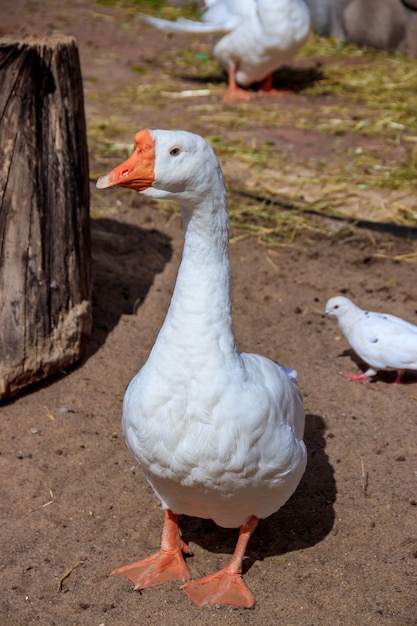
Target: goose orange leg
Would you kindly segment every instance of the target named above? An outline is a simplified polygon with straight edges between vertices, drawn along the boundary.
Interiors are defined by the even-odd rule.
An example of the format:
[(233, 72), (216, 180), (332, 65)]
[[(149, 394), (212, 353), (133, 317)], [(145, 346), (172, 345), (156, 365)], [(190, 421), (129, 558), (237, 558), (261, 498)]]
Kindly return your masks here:
[(252, 516), (246, 524), (240, 528), (239, 536), (233, 556), (229, 561), (222, 569), (215, 573), (184, 585), (181, 589), (198, 605), (209, 604), (227, 604), (236, 606), (253, 607), (255, 603), (254, 597), (243, 581), (242, 576), (242, 564), (248, 542), (256, 527), (259, 521), (257, 517)]
[(277, 89), (273, 88), (273, 74), (271, 73), (263, 80), (259, 88), (258, 93), (260, 95), (266, 95), (279, 97), (284, 96), (292, 92), (286, 89)]
[(250, 100), (254, 98), (256, 94), (241, 88), (237, 85), (236, 78), (236, 70), (234, 66), (231, 66), (228, 72), (228, 87), (223, 97), (223, 100), (228, 101), (246, 100)]
[(177, 580), (188, 581), (191, 577), (189, 569), (184, 560), (182, 552), (186, 553), (190, 552), (188, 545), (181, 540), (178, 524), (178, 516), (169, 510), (166, 510), (164, 524), (161, 541), (161, 548), (158, 553), (143, 560), (124, 566), (115, 569), (111, 575), (122, 575), (129, 579), (135, 586), (135, 590), (143, 589), (162, 584), (169, 581)]

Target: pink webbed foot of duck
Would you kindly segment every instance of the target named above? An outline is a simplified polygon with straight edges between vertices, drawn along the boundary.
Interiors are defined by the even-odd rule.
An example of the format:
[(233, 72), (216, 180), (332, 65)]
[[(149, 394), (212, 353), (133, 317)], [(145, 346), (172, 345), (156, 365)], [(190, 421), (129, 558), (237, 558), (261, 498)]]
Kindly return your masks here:
[(229, 69), (229, 76), (228, 87), (223, 97), (223, 101), (247, 101), (252, 99), (257, 96), (254, 92), (248, 91), (242, 88), (237, 85), (235, 76), (236, 72), (235, 67)]
[(370, 378), (370, 375), (365, 372), (361, 374), (356, 375), (352, 374), (348, 374), (343, 372), (339, 372), (339, 375), (351, 381), (364, 380), (362, 381), (369, 382)]
[(246, 524), (240, 528), (238, 541), (233, 555), (229, 562), (222, 569), (215, 573), (184, 585), (180, 588), (199, 606), (206, 604), (225, 604), (250, 608), (254, 606), (255, 600), (253, 595), (242, 580), (242, 564), (248, 542), (258, 523), (258, 518), (252, 516)]
[(145, 589), (171, 581), (178, 580), (185, 581), (190, 580), (191, 574), (182, 553), (190, 553), (189, 546), (181, 540), (178, 524), (178, 516), (174, 514), (169, 510), (165, 510), (165, 519), (161, 542), (161, 548), (158, 553), (145, 559), (115, 569), (111, 575), (120, 575), (129, 579), (135, 586), (135, 590)]

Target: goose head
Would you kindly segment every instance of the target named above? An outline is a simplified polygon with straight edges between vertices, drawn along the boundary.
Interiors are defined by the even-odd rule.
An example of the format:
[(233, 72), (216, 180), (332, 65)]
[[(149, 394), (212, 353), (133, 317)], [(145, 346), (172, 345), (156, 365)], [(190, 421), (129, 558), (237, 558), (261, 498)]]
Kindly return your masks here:
[(154, 130), (144, 129), (135, 134), (133, 153), (126, 161), (116, 167), (112, 171), (98, 179), (96, 185), (99, 189), (118, 186), (134, 190), (152, 198), (169, 199), (179, 202), (182, 207), (194, 207), (201, 203), (217, 189), (224, 189), (223, 176), (216, 156), (210, 145), (199, 135), (183, 130)]

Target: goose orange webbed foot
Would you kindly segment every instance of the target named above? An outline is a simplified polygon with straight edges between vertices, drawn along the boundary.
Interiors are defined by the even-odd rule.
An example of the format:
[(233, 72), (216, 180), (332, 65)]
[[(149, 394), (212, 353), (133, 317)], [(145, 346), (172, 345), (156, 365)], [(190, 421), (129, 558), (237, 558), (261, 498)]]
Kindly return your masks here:
[(177, 580), (186, 581), (191, 579), (191, 574), (189, 569), (184, 560), (183, 553), (190, 553), (188, 545), (180, 539), (178, 524), (178, 517), (169, 510), (165, 512), (165, 520), (161, 543), (161, 548), (158, 553), (147, 558), (115, 569), (111, 575), (120, 575), (129, 579), (135, 586), (135, 590), (139, 590), (159, 585), (171, 581)]
[(229, 68), (229, 76), (228, 87), (223, 97), (223, 101), (247, 101), (251, 100), (256, 97), (255, 93), (239, 87), (236, 81), (235, 74), (236, 76), (236, 71), (234, 67)]
[(165, 551), (161, 549), (159, 552), (143, 560), (126, 565), (115, 569), (111, 575), (120, 575), (129, 579), (135, 586), (135, 590), (139, 590), (159, 585), (171, 581), (179, 580), (184, 581), (189, 580), (191, 576), (189, 569), (185, 562), (180, 549), (173, 552)]
[(255, 600), (253, 595), (243, 581), (240, 573), (230, 573), (223, 569), (214, 574), (186, 584), (180, 587), (191, 599), (195, 604), (200, 606), (206, 604), (226, 604), (250, 608), (254, 606)]
[(222, 569), (215, 573), (184, 585), (180, 588), (199, 606), (205, 604), (226, 604), (250, 608), (255, 605), (255, 601), (254, 597), (243, 581), (242, 576), (242, 564), (248, 542), (257, 525), (259, 520), (256, 516), (252, 516), (245, 525), (240, 527), (239, 536), (233, 556), (229, 561)]
[(256, 97), (256, 93), (249, 91), (236, 87), (232, 88), (228, 88), (223, 97), (223, 101), (230, 102), (243, 101), (247, 101), (252, 100)]
[(282, 97), (289, 94), (294, 93), (287, 89), (278, 89), (273, 87), (273, 75), (271, 74), (264, 79), (259, 87), (258, 94), (260, 96), (267, 96)]

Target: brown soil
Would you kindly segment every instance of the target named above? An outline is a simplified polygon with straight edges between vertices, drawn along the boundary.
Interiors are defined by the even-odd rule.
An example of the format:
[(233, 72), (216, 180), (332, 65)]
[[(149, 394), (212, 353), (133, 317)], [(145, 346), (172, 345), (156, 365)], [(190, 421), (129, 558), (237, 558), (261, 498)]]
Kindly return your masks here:
[[(371, 383), (350, 383), (337, 375), (339, 370), (361, 371), (334, 321), (320, 318), (328, 298), (342, 292), (364, 307), (394, 313), (417, 324), (416, 266), (395, 260), (395, 256), (413, 250), (414, 241), (390, 233), (351, 228), (337, 237), (299, 235), (294, 243), (271, 248), (252, 239), (236, 240), (230, 245), (235, 336), (240, 349), (262, 353), (297, 369), (305, 401), (308, 466), (299, 488), (282, 510), (261, 523), (249, 545), (244, 575), (258, 602), (253, 610), (193, 605), (174, 583), (135, 594), (128, 580), (109, 576), (113, 568), (157, 550), (163, 518), (155, 498), (125, 446), (121, 426), (121, 407), (125, 386), (145, 360), (166, 311), (181, 254), (182, 232), (179, 216), (131, 192), (96, 192), (92, 181), (94, 329), (87, 356), (81, 364), (1, 405), (1, 526), (2, 532), (1, 597), (2, 625), (89, 626), (248, 624), (299, 626), (411, 625), (417, 623), (416, 571), (417, 543), (417, 451), (416, 447), (417, 377), (410, 372), (404, 385), (391, 386), (394, 373), (381, 374)], [(125, 9), (100, 6), (89, 0), (27, 2), (1, 3), (0, 32), (14, 34), (60, 32), (78, 37), (85, 87), (87, 120), (91, 127), (95, 116), (111, 120), (118, 90), (130, 84), (167, 81), (173, 90), (196, 89), (195, 79), (166, 73), (166, 56), (191, 42), (186, 38), (168, 38), (130, 18)], [(130, 143), (136, 130), (145, 127), (181, 127), (209, 136), (233, 133), (219, 125), (224, 84), (214, 84), (214, 95), (196, 100), (201, 106), (209, 102), (217, 116), (190, 114), (187, 102), (167, 98), (163, 110), (149, 103), (125, 110), (125, 126), (120, 131), (120, 142)], [(237, 532), (220, 529), (210, 522), (184, 517), (181, 528), (195, 555), (188, 561), (194, 578), (213, 571), (225, 562), (234, 545)], [(295, 168), (304, 149), (326, 167), (335, 157), (333, 137), (288, 127), (274, 131)], [(91, 171), (103, 173), (119, 162), (120, 153), (104, 157), (90, 151)], [(323, 104), (300, 93), (279, 100), (281, 107), (314, 107)], [(245, 188), (245, 174), (222, 161), (228, 180)], [(264, 130), (246, 125), (240, 136), (255, 139)], [(265, 99), (226, 107), (262, 108)], [(147, 69), (143, 77), (131, 70), (136, 64)]]

